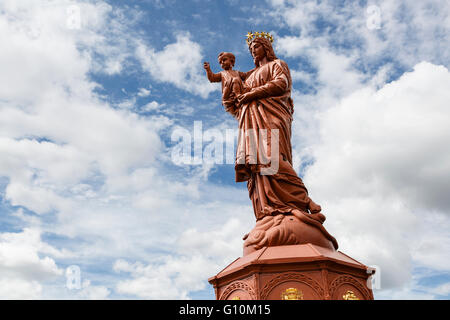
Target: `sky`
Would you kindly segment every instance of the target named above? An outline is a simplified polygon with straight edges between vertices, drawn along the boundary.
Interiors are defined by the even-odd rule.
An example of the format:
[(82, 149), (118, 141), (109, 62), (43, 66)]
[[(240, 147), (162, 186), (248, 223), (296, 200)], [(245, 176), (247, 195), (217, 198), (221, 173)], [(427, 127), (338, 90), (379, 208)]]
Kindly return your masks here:
[(0, 5), (0, 199), (0, 299), (214, 299), (214, 290), (206, 280), (242, 255), (242, 238), (256, 223), (245, 183), (234, 182), (234, 166), (225, 152), (236, 141), (226, 133), (237, 129), (237, 123), (221, 106), (220, 84), (207, 82), (202, 62), (209, 61), (214, 72), (221, 70), (216, 55), (224, 50), (236, 54), (235, 70), (248, 71), (254, 67), (244, 38), (248, 31), (265, 31), (273, 34), (276, 56), (288, 63), (293, 79), (294, 120), (292, 138), (294, 167), (327, 218), (324, 226), (338, 241), (340, 251), (377, 270), (379, 283), (374, 289), (375, 299), (450, 299), (450, 291), (450, 97), (450, 3), (446, 0), (347, 1), (279, 0), (257, 1), (200, 1), (148, 0), (137, 1), (1, 0)]

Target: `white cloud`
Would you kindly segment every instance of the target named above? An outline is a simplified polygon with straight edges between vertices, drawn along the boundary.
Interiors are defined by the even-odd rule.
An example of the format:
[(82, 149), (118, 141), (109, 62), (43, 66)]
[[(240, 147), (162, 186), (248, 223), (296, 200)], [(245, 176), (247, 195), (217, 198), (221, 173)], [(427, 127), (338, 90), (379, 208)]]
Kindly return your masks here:
[(233, 217), (224, 224), (222, 228), (208, 231), (200, 231), (195, 228), (190, 228), (183, 232), (178, 241), (178, 250), (180, 254), (188, 252), (195, 254), (200, 254), (209, 257), (214, 257), (223, 267), (232, 261), (238, 256), (242, 254), (241, 250), (242, 250), (243, 243), (242, 239), (243, 235), (250, 231), (251, 223), (246, 224), (244, 221), (250, 222), (252, 219), (240, 219)]
[(58, 251), (45, 243), (41, 241), (40, 231), (35, 229), (25, 229), (21, 232), (17, 233), (0, 233), (0, 297), (3, 299), (34, 299), (39, 298), (42, 291), (42, 285), (45, 281), (50, 280), (62, 275), (62, 270), (58, 268), (54, 260), (47, 255), (61, 255)]
[(275, 48), (279, 54), (289, 57), (294, 57), (299, 56), (303, 54), (310, 48), (312, 44), (312, 40), (309, 38), (305, 38), (293, 36), (286, 36), (284, 37), (280, 37), (275, 44)]
[(412, 253), (412, 258), (420, 267), (425, 268), (439, 272), (444, 273), (449, 271), (450, 261), (450, 238), (448, 235), (448, 231), (450, 227), (450, 220), (448, 217), (449, 210), (445, 210), (443, 213), (435, 212), (429, 212), (423, 215), (421, 226), (418, 231), (421, 236), (414, 240), (414, 250)]
[(373, 297), (377, 300), (432, 300), (437, 297), (432, 293), (421, 291), (416, 290), (416, 287), (412, 285), (408, 285), (401, 289), (393, 290), (384, 290), (380, 292), (375, 292)]
[[(449, 239), (443, 228), (448, 224), (449, 203), (446, 195), (450, 190), (447, 177), (450, 169), (445, 145), (449, 138), (448, 87), (448, 71), (443, 67), (419, 61), (424, 60), (448, 64), (448, 50), (442, 49), (442, 41), (436, 41), (436, 37), (448, 35), (449, 6), (444, 1), (412, 3), (404, 1), (375, 3), (381, 11), (380, 29), (367, 29), (367, 7), (356, 3), (337, 8), (331, 1), (271, 1), (275, 9), (269, 14), (291, 28), (293, 34), (278, 38), (274, 45), (281, 56), (306, 58), (314, 70), (312, 77), (301, 69), (292, 71), (294, 79), (308, 81), (318, 92), (306, 95), (294, 90), (295, 118), (293, 130), (294, 162), (296, 166), (308, 162), (313, 165), (302, 168), (308, 189), (329, 215), (328, 223), (330, 232), (334, 232), (343, 250), (369, 264), (376, 264), (382, 267), (382, 285), (384, 289), (410, 284), (413, 265), (443, 271), (448, 263)], [(400, 68), (415, 66), (414, 71), (403, 75), (399, 80), (385, 85), (386, 80)], [(335, 27), (331, 29), (321, 27), (314, 22), (322, 18)], [(399, 297), (407, 295), (409, 288), (404, 292), (397, 291)], [(372, 230), (381, 220), (384, 227)]]
[[(448, 209), (450, 204), (446, 195), (449, 190), (448, 181), (443, 173), (450, 170), (448, 166), (450, 154), (443, 148), (450, 138), (450, 134), (447, 129), (450, 119), (447, 106), (450, 96), (446, 84), (449, 79), (449, 74), (446, 68), (425, 63), (416, 65), (413, 72), (404, 74), (400, 79), (387, 85), (376, 92), (370, 89), (361, 90), (342, 100), (339, 105), (326, 111), (320, 118), (323, 144), (316, 147), (315, 152), (317, 159), (314, 169), (309, 170), (309, 175), (312, 180), (318, 179), (317, 174), (322, 161), (327, 164), (326, 172), (333, 174), (326, 179), (333, 182), (341, 181), (347, 186), (359, 186), (370, 183), (386, 183), (389, 188), (383, 192), (389, 193), (394, 192), (407, 196), (410, 204), (430, 209)], [(327, 198), (341, 196), (345, 189), (333, 190), (331, 186)], [(324, 152), (334, 155), (334, 161), (325, 161)], [(343, 163), (348, 162), (351, 166), (338, 167)], [(362, 193), (365, 189), (361, 189), (358, 193)]]
[(313, 81), (312, 79), (312, 75), (309, 73), (299, 70), (290, 70), (292, 79), (295, 83), (295, 81), (300, 81), (309, 83)]
[[(119, 243), (124, 234), (116, 234), (115, 228), (119, 227), (124, 216), (122, 208), (128, 204), (127, 197), (117, 198), (114, 183), (119, 184), (138, 168), (151, 167), (158, 164), (156, 160), (163, 147), (158, 132), (171, 123), (166, 117), (143, 118), (129, 110), (115, 110), (99, 99), (93, 90), (97, 85), (89, 80), (87, 73), (97, 69), (93, 51), (103, 50), (100, 54), (111, 55), (114, 50), (101, 32), (107, 20), (109, 24), (116, 24), (113, 18), (107, 17), (112, 7), (99, 2), (94, 5), (79, 2), (83, 23), (80, 29), (67, 29), (67, 3), (51, 4), (34, 1), (24, 2), (2, 1), (0, 5), (0, 36), (8, 43), (7, 50), (0, 51), (0, 62), (4, 65), (0, 78), (0, 176), (8, 178), (3, 197), (10, 205), (21, 206), (37, 214), (51, 213), (47, 218), (41, 219), (20, 209), (13, 215), (21, 221), (18, 226), (27, 226), (64, 237), (83, 237), (85, 242), (69, 244), (73, 252), (52, 250), (47, 256), (39, 258), (44, 245), (37, 234), (26, 230), (16, 235), (3, 233), (1, 268), (4, 272), (0, 281), (6, 286), (8, 280), (29, 293), (28, 297), (37, 298), (46, 292), (44, 284), (46, 274), (52, 275), (60, 273), (54, 259), (83, 258), (89, 256), (89, 244), (83, 252), (86, 243), (99, 243), (103, 249), (111, 238)], [(105, 297), (109, 294), (105, 287), (88, 285), (82, 294), (86, 297)], [(34, 30), (35, 16), (39, 16), (39, 33), (30, 38), (28, 30)], [(129, 231), (140, 224), (138, 218), (129, 223)], [(15, 242), (19, 235), (31, 241)], [(136, 218), (143, 212), (133, 212)], [(119, 23), (115, 32), (121, 31)], [(114, 222), (107, 223), (114, 216)], [(11, 290), (11, 297), (17, 295)]]
[[(6, 189), (6, 198), (14, 205), (24, 206), (38, 213), (44, 213), (52, 210), (69, 211), (74, 207), (73, 193), (78, 185), (94, 180), (94, 184), (125, 174), (132, 168), (151, 165), (161, 151), (161, 143), (158, 132), (163, 122), (159, 119), (142, 118), (128, 110), (113, 110), (93, 93), (96, 84), (88, 80), (87, 73), (94, 68), (90, 51), (94, 45), (105, 54), (109, 54), (107, 41), (97, 32), (104, 27), (112, 7), (100, 2), (95, 5), (84, 3), (77, 4), (82, 14), (82, 24), (79, 30), (66, 27), (68, 3), (51, 3), (31, 1), (27, 4), (7, 1), (0, 4), (8, 14), (0, 15), (0, 35), (8, 44), (8, 49), (0, 51), (0, 61), (4, 67), (0, 76), (0, 148), (2, 155), (0, 162), (0, 174), (9, 178), (9, 183)], [(39, 27), (40, 32), (31, 39), (27, 30)], [(119, 25), (112, 19), (110, 27), (120, 33)], [(91, 199), (95, 188), (90, 188)], [(46, 139), (39, 142), (40, 137)], [(39, 18), (38, 26), (35, 20)]]
[(186, 33), (177, 35), (176, 42), (166, 45), (162, 51), (156, 51), (142, 43), (138, 45), (136, 53), (143, 66), (144, 70), (148, 71), (156, 81), (171, 83), (177, 87), (186, 91), (200, 96), (206, 98), (209, 93), (217, 89), (217, 87), (210, 84), (201, 68), (202, 62), (202, 57), (201, 48), (199, 44), (191, 40), (189, 34)]
[(151, 101), (141, 108), (141, 111), (149, 112), (150, 111), (156, 111), (165, 106), (163, 105), (165, 104), (161, 104), (156, 101)]
[(151, 90), (144, 88), (140, 88), (137, 95), (140, 97), (146, 97), (150, 95), (151, 94)]
[[(320, 203), (328, 217), (328, 228), (337, 238), (342, 250), (365, 263), (380, 265), (382, 272), (382, 287), (386, 289), (406, 284), (411, 279), (412, 263), (440, 270), (448, 270), (449, 258), (445, 252), (450, 251), (448, 235), (438, 224), (447, 225), (450, 206), (447, 196), (450, 192), (448, 180), (450, 154), (446, 146), (450, 140), (450, 115), (448, 107), (450, 72), (444, 67), (424, 62), (415, 66), (413, 71), (405, 74), (396, 81), (387, 84), (377, 91), (369, 87), (358, 91), (341, 100), (338, 104), (321, 113), (318, 118), (322, 142), (310, 148), (315, 161), (305, 172), (304, 180), (315, 200)], [(428, 239), (433, 234), (434, 240)]]
[[(118, 281), (117, 288), (118, 293), (131, 295), (146, 299), (188, 299), (188, 292), (201, 290), (205, 287), (204, 276), (200, 271), (209, 268), (211, 263), (201, 256), (178, 257), (174, 258), (169, 256), (165, 258), (162, 264), (150, 264), (146, 266), (138, 263), (131, 265), (123, 261), (115, 265), (114, 269), (118, 272), (122, 271), (131, 272), (132, 279)], [(120, 268), (125, 266), (125, 270)]]
[[(144, 69), (156, 81), (173, 84), (177, 88), (204, 98), (217, 87), (208, 83), (201, 67), (202, 49), (187, 33), (179, 34), (173, 42), (158, 51), (128, 31), (127, 26), (140, 17), (139, 9), (127, 7), (127, 15), (101, 1), (77, 3), (82, 12), (80, 29), (67, 28), (67, 2), (6, 0), (0, 3), (0, 36), (8, 45), (0, 51), (0, 152), (0, 175), (7, 182), (2, 196), (9, 204), (24, 207), (13, 214), (27, 228), (17, 233), (2, 233), (0, 239), (0, 296), (8, 298), (68, 297), (59, 289), (47, 284), (61, 274), (60, 263), (75, 259), (94, 266), (100, 259), (124, 257), (115, 264), (116, 272), (128, 273), (130, 277), (108, 287), (90, 275), (80, 291), (70, 296), (85, 299), (106, 299), (113, 293), (149, 298), (189, 298), (191, 293), (205, 288), (206, 279), (242, 253), (242, 234), (250, 230), (254, 222), (246, 191), (235, 188), (217, 186), (207, 181), (211, 166), (167, 172), (167, 151), (159, 133), (169, 127), (182, 115), (193, 115), (192, 105), (164, 109), (165, 101), (146, 88), (124, 98), (121, 110), (116, 110), (99, 98), (93, 89), (100, 87), (89, 78), (91, 72), (112, 75), (129, 72), (126, 66), (128, 57), (137, 55)], [(361, 180), (364, 187), (359, 190), (350, 179), (345, 180), (352, 192), (349, 198), (340, 191), (341, 202), (333, 192), (340, 189), (346, 166), (337, 166), (328, 189), (326, 181), (320, 180), (308, 187), (319, 202), (324, 199), (330, 230), (335, 232), (343, 248), (349, 247), (363, 261), (381, 265), (389, 285), (400, 285), (408, 280), (410, 261), (426, 267), (446, 269), (448, 258), (435, 243), (449, 243), (445, 232), (448, 221), (445, 215), (447, 186), (443, 173), (447, 169), (443, 141), (448, 137), (443, 129), (445, 109), (438, 103), (446, 78), (446, 70), (429, 64), (418, 65), (414, 72), (378, 91), (366, 89), (351, 95), (353, 91), (369, 85), (378, 86), (385, 81), (389, 66), (372, 78), (354, 68), (359, 53), (338, 52), (329, 47), (325, 36), (315, 40), (313, 23), (314, 2), (307, 2), (304, 14), (297, 5), (288, 20), (294, 30), (299, 26), (310, 31), (278, 39), (280, 52), (293, 58), (305, 54), (318, 69), (317, 75), (293, 69), (293, 76), (298, 80), (315, 82), (320, 94), (305, 96), (295, 92), (296, 104), (294, 142), (306, 137), (304, 156), (310, 153), (318, 158), (315, 165), (336, 168), (326, 160), (348, 164), (347, 151), (356, 152), (356, 180)], [(385, 159), (373, 148), (369, 161), (365, 161), (363, 146), (368, 141), (382, 145), (380, 153), (395, 151), (395, 143), (403, 143), (407, 149), (405, 158), (401, 152), (392, 155), (422, 169), (416, 176), (408, 176), (408, 168)], [(165, 116), (145, 117), (135, 113), (137, 99), (148, 97), (150, 93), (156, 97), (145, 108), (164, 112)], [(417, 248), (411, 251), (397, 227), (405, 224), (413, 230), (420, 230), (422, 236), (416, 239)], [(380, 202), (384, 210), (381, 217), (393, 224), (384, 228), (381, 236), (366, 228), (367, 235), (354, 236), (362, 227), (379, 223)], [(437, 211), (422, 228), (407, 203)], [(40, 237), (45, 231), (67, 240), (57, 243), (65, 249), (58, 250), (44, 242)], [(339, 123), (315, 116), (316, 109), (323, 111), (331, 107), (339, 108), (337, 114), (330, 113)], [(391, 197), (387, 192), (373, 199), (371, 191), (380, 186), (402, 191)], [(372, 56), (389, 45), (380, 39), (369, 39)], [(378, 128), (368, 118), (380, 123), (393, 140), (370, 134)], [(372, 171), (379, 172), (385, 164), (389, 171), (373, 180), (360, 178)], [(407, 139), (409, 135), (437, 157), (431, 159)], [(329, 130), (339, 138), (350, 141), (343, 149), (338, 149), (338, 141), (331, 142)], [(395, 131), (385, 119), (408, 119)], [(318, 125), (324, 129), (324, 145), (316, 146)], [(419, 130), (429, 128), (430, 123), (436, 123), (435, 130), (443, 130), (441, 135)], [(333, 11), (328, 3), (320, 2), (325, 13)], [(354, 27), (365, 20), (361, 18), (350, 22)], [(429, 186), (423, 194), (417, 184)], [(419, 103), (428, 107), (424, 117)], [(351, 127), (362, 120), (367, 126)], [(154, 248), (168, 250), (163, 256)], [(436, 191), (431, 191), (432, 182), (437, 182)], [(332, 14), (333, 19), (343, 20), (338, 14)], [(325, 159), (330, 151), (337, 155)], [(348, 207), (356, 209), (348, 215)], [(345, 96), (342, 104), (335, 103)], [(401, 110), (393, 111), (398, 104)]]
[(78, 294), (82, 299), (95, 300), (104, 300), (108, 298), (111, 292), (110, 289), (109, 289), (104, 286), (95, 286), (91, 284), (90, 280), (84, 280), (82, 284), (82, 288), (80, 292)]
[[(427, 60), (436, 63), (448, 63), (450, 56), (444, 45), (448, 42), (450, 7), (446, 0), (412, 2), (408, 1), (380, 1), (372, 3), (347, 2), (344, 6), (332, 1), (278, 1), (269, 1), (274, 9), (266, 14), (282, 24), (291, 28), (294, 34), (279, 38), (277, 42), (278, 49), (288, 56), (297, 56), (303, 54), (314, 47), (325, 46), (333, 47), (337, 52), (348, 52), (356, 50), (360, 58), (364, 57), (363, 63), (367, 65), (375, 61), (380, 61), (388, 57), (404, 66), (411, 66), (423, 60)], [(370, 6), (375, 6), (375, 10), (366, 11)], [(367, 27), (376, 23), (379, 28)], [(327, 25), (322, 25), (325, 20)]]
[(435, 294), (443, 296), (447, 296), (450, 295), (450, 282), (446, 282), (448, 283), (444, 283), (436, 287), (432, 290)]
[(3, 300), (23, 300), (40, 299), (42, 291), (42, 286), (40, 282), (36, 281), (27, 281), (20, 278), (10, 278), (6, 279), (4, 278), (0, 278), (0, 298)]
[(130, 263), (122, 259), (115, 262), (113, 268), (115, 272), (130, 273), (130, 278), (117, 282), (117, 291), (120, 293), (135, 296), (146, 299), (190, 299), (190, 293), (204, 289), (207, 285), (206, 279), (214, 275), (235, 259), (241, 255), (242, 245), (242, 236), (247, 230), (238, 219), (234, 218), (229, 220), (219, 229), (201, 232), (196, 229), (189, 229), (182, 233), (177, 242), (177, 254), (159, 257), (156, 261), (147, 264), (140, 262)]

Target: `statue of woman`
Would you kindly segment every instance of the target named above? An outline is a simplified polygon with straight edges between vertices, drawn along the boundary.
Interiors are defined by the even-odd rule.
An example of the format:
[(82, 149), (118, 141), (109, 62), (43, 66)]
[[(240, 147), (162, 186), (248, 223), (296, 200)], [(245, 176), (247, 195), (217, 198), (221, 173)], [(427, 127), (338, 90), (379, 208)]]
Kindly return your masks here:
[[(253, 204), (254, 212), (257, 220), (269, 215), (286, 214), (292, 214), (292, 211), (300, 212), (322, 223), (325, 219), (324, 215), (320, 213), (321, 207), (312, 201), (305, 186), (292, 167), (291, 126), (294, 108), (291, 96), (291, 88), (292, 82), (289, 69), (286, 63), (276, 57), (269, 38), (263, 37), (255, 37), (249, 44), (249, 49), (254, 61), (256, 68), (247, 74), (244, 85), (251, 90), (238, 96), (238, 109), (239, 129), (244, 133), (250, 129), (256, 132), (263, 130), (267, 130), (269, 136), (266, 140), (268, 153), (274, 150), (270, 136), (272, 130), (277, 129), (278, 139), (278, 173), (261, 175), (261, 168), (270, 167), (272, 163), (251, 163), (252, 157), (245, 145), (245, 140), (239, 138), (237, 151), (236, 174), (236, 182), (248, 181), (249, 194)], [(270, 159), (275, 159), (273, 154)]]
[[(294, 108), (291, 93), (292, 82), (289, 69), (286, 63), (276, 57), (271, 43), (272, 38), (268, 33), (248, 33), (247, 42), (256, 67), (247, 73), (240, 72), (237, 81), (244, 78), (243, 89), (232, 102), (232, 106), (226, 106), (239, 123), (239, 133), (235, 169), (237, 182), (247, 181), (249, 196), (252, 202), (256, 221), (254, 229), (244, 237), (244, 254), (248, 254), (264, 246), (274, 246), (309, 243), (337, 250), (337, 241), (322, 227), (326, 217), (320, 212), (322, 208), (311, 199), (305, 186), (294, 170), (292, 164), (291, 125)], [(209, 64), (205, 63), (208, 79), (212, 79)]]
[[(287, 63), (276, 57), (271, 43), (272, 37), (266, 33), (249, 33), (247, 41), (255, 65), (254, 69), (246, 73), (244, 86), (247, 90), (237, 97), (236, 116), (239, 122), (240, 136), (238, 140), (235, 169), (237, 182), (246, 181), (256, 220), (256, 226), (244, 239), (244, 253), (247, 254), (264, 246), (274, 246), (305, 243), (312, 243), (337, 250), (338, 245), (334, 237), (329, 234), (322, 225), (326, 218), (321, 212), (321, 207), (310, 198), (306, 187), (293, 168), (292, 163), (291, 128), (294, 107), (291, 95), (292, 81)], [(255, 144), (250, 141), (256, 137), (257, 141), (256, 160), (254, 149)], [(261, 161), (261, 153), (267, 153), (265, 159), (270, 161)], [(275, 167), (277, 170), (269, 174), (267, 169)], [(277, 139), (273, 140), (271, 136), (276, 135)], [(261, 131), (267, 132), (261, 136)], [(273, 167), (273, 161), (278, 162)]]

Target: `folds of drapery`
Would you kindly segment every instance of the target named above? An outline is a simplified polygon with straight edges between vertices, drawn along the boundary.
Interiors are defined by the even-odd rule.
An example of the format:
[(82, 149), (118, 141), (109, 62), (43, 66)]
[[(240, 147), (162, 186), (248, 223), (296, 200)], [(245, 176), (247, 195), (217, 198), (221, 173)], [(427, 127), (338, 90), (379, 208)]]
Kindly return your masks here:
[(243, 106), (236, 112), (239, 123), (239, 130), (235, 169), (236, 169), (236, 182), (248, 181), (249, 195), (252, 201), (256, 218), (259, 219), (267, 215), (285, 214), (297, 209), (308, 212), (309, 202), (310, 201), (307, 190), (302, 181), (297, 175), (292, 166), (291, 128), (293, 108), (291, 97), (291, 80), (288, 67), (283, 61), (277, 59), (255, 69), (247, 78), (245, 84), (259, 98)]

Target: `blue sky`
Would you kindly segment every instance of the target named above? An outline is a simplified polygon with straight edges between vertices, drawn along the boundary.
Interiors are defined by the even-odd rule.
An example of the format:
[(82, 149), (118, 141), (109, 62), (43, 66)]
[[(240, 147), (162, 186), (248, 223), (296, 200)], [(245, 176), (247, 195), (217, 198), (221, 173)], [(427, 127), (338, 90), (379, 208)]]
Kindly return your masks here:
[[(248, 31), (269, 31), (274, 37), (275, 54), (288, 63), (293, 79), (294, 118), (292, 139), (295, 169), (304, 180), (314, 200), (325, 210), (327, 230), (337, 238), (341, 251), (366, 264), (380, 268), (381, 285), (373, 291), (377, 299), (448, 299), (450, 295), (449, 179), (450, 171), (449, 54), (450, 11), (448, 1), (239, 1), (131, 1), (7, 0), (0, 3), (0, 33), (4, 46), (0, 53), (0, 289), (1, 299), (214, 299), (214, 291), (206, 280), (242, 254), (242, 237), (255, 223), (245, 183), (235, 184), (233, 164), (223, 163), (175, 164), (171, 155), (180, 141), (172, 139), (174, 132), (189, 132), (193, 137), (195, 121), (201, 122), (203, 133), (218, 132), (223, 136), (238, 125), (220, 104), (220, 85), (207, 83), (202, 64), (209, 61), (214, 72), (220, 71), (216, 56), (222, 51), (232, 51), (236, 57), (235, 69), (246, 71), (254, 67), (244, 39)], [(68, 284), (67, 267), (78, 266), (81, 273), (76, 288)], [(203, 141), (204, 152), (219, 140)]]

